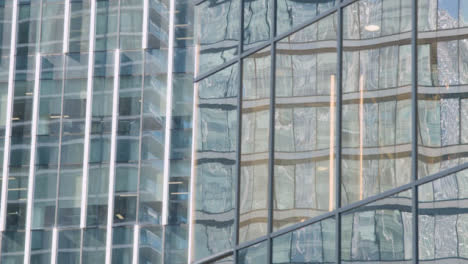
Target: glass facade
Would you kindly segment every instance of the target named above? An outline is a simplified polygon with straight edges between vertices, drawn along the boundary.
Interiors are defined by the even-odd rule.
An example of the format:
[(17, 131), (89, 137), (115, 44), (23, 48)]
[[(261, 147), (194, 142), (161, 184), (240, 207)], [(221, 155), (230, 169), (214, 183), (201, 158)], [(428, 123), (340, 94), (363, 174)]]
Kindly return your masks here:
[(465, 206), (468, 129), (468, 40), (468, 2), (464, 0), (318, 0), (304, 1), (282, 0), (199, 0), (195, 7), (195, 60), (193, 137), (189, 256), (189, 263), (460, 263), (468, 258), (466, 210)]
[(192, 130), (193, 71), (193, 2), (186, 0), (0, 0), (0, 157), (1, 176), (0, 229), (0, 262), (5, 263), (104, 263), (108, 264), (163, 263), (187, 263), (188, 216)]
[(468, 0), (46, 0), (0, 0), (0, 260), (1, 264), (32, 263), (102, 263), (111, 264), (252, 263), (463, 263), (468, 259), (468, 219), (465, 200), (468, 196)]

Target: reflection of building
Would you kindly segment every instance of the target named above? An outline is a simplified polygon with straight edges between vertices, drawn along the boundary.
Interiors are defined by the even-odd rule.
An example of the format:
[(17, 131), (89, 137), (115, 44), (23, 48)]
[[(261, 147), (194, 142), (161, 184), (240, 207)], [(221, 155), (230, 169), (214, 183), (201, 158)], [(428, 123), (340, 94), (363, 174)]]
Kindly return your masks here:
[(468, 256), (465, 196), (468, 179), (465, 174), (468, 136), (467, 72), (468, 68), (468, 4), (464, 1), (427, 0), (409, 1), (378, 0), (320, 1), (270, 0), (238, 1), (200, 1), (195, 8), (196, 30), (194, 132), (189, 260), (198, 263), (403, 263), (432, 262), (463, 263)]
[(1, 192), (0, 215), (1, 247), (0, 262), (6, 263), (187, 263), (187, 229), (190, 165), (193, 60), (192, 56), (193, 6), (189, 1), (125, 0), (12, 0), (0, 2), (0, 86)]

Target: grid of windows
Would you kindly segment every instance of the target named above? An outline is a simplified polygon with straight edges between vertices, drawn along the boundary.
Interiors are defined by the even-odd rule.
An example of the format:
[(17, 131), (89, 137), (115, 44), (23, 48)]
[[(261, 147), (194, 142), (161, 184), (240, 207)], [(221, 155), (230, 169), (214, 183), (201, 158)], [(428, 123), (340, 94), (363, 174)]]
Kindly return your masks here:
[(0, 224), (0, 263), (121, 263), (186, 263), (188, 190), (190, 176), (191, 114), (193, 68), (191, 39), (192, 33), (193, 3), (185, 0), (0, 0), (0, 155), (1, 181)]
[(196, 5), (194, 117), (191, 220), (189, 261), (197, 263), (339, 263), (383, 262), (418, 263), (440, 261), (453, 264), (467, 259), (466, 185), (468, 119), (467, 88), (467, 31), (468, 3), (463, 0), (331, 0), (321, 1), (256, 0), (202, 1)]

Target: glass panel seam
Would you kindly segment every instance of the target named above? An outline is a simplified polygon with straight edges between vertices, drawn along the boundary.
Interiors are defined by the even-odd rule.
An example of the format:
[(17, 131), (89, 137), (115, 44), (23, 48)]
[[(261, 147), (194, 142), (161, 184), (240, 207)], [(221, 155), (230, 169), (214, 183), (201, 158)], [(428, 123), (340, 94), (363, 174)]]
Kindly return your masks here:
[[(417, 45), (418, 37), (418, 0), (412, 0), (412, 22), (411, 45), (412, 55), (411, 63), (412, 93), (411, 97), (412, 123), (412, 171), (412, 182), (417, 182), (418, 178), (418, 140), (417, 136), (418, 126), (418, 77), (417, 63), (418, 58), (417, 53), (418, 49)], [(419, 263), (418, 218), (418, 186), (413, 184), (412, 191), (412, 263), (416, 264)]]
[(336, 102), (335, 106), (336, 112), (336, 130), (335, 165), (335, 214), (335, 251), (336, 263), (341, 263), (341, 214), (337, 211), (341, 206), (341, 179), (342, 169), (341, 165), (342, 131), (342, 93), (343, 89), (342, 84), (342, 73), (343, 65), (342, 61), (343, 57), (343, 7), (339, 7), (337, 12), (338, 18), (337, 45), (337, 65)]

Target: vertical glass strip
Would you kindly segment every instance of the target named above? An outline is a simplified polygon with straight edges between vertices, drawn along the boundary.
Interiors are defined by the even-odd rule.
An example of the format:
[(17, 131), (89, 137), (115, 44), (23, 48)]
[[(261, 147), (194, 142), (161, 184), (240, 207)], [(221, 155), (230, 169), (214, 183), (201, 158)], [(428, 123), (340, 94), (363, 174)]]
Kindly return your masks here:
[(39, 91), (39, 114), (37, 126), (37, 138), (35, 168), (35, 178), (33, 207), (32, 228), (52, 228), (55, 224), (55, 220), (59, 156), (60, 134), (60, 119), (62, 108), (63, 67), (63, 56), (59, 55), (51, 55), (42, 57), (41, 58), (40, 86)]
[(236, 228), (234, 224), (235, 211), (236, 161), (238, 117), (237, 110), (237, 99), (239, 83), (239, 66), (235, 64), (195, 84), (195, 110), (194, 114), (197, 118), (194, 124), (194, 151), (193, 156), (194, 162), (192, 179), (194, 187), (192, 194), (193, 203), (191, 211), (192, 238), (192, 260), (195, 261), (234, 247), (233, 234)]
[(335, 180), (334, 147), (336, 136), (335, 122), (336, 100), (336, 74), (337, 62), (335, 25), (337, 16), (333, 13), (319, 21), (283, 39), (277, 44), (276, 63), (275, 158), (274, 189), (274, 231), (292, 224), (300, 222), (335, 209)]
[(85, 125), (86, 103), (87, 72), (88, 62), (88, 54), (69, 53), (66, 57), (65, 73), (62, 114), (60, 118), (62, 122), (61, 133), (61, 144), (58, 195), (57, 222), (57, 226), (79, 226), (80, 222), (81, 191), (83, 160), (84, 131)]
[[(410, 182), (411, 178), (411, 121), (411, 84), (411, 38), (410, 29), (406, 26), (410, 16), (411, 6), (397, 3), (389, 5), (388, 1), (376, 0), (361, 0), (343, 8), (343, 44), (342, 73), (343, 77), (342, 140), (343, 145), (341, 201), (345, 205), (370, 197)], [(386, 41), (390, 33), (393, 41)]]
[(120, 0), (119, 35), (119, 39), (120, 43), (119, 45), (120, 49), (125, 50), (130, 50), (141, 49), (142, 43), (143, 4), (143, 0)]
[(89, 46), (91, 45), (90, 40), (94, 39), (94, 35), (89, 34), (95, 29), (94, 21), (91, 21), (91, 16), (95, 11), (91, 9), (95, 3), (95, 1), (89, 0), (70, 0), (70, 8), (69, 6), (70, 17), (68, 18), (69, 22), (68, 39), (69, 43), (67, 43), (69, 52), (85, 52), (89, 50)]
[(418, 177), (422, 178), (463, 164), (468, 152), (466, 145), (468, 141), (467, 117), (468, 111), (467, 96), (468, 90), (467, 86), (468, 82), (468, 39), (465, 34), (458, 33), (467, 29), (466, 19), (467, 1), (427, 0), (420, 0), (418, 7), (418, 96)]
[(94, 65), (92, 85), (93, 86), (90, 140), (88, 165), (87, 218), (87, 226), (105, 225), (107, 220), (110, 166), (111, 139), (112, 131), (113, 91), (114, 81), (115, 53), (109, 52), (96, 52), (94, 56)]
[(18, 0), (13, 0), (12, 13), (13, 14), (12, 21), (11, 30), (10, 47), (9, 51), (10, 51), (8, 71), (8, 89), (6, 101), (6, 111), (5, 128), (4, 153), (3, 157), (1, 190), (0, 211), (0, 231), (4, 231), (5, 229), (7, 193), (9, 166), (11, 138), (12, 113), (13, 109), (14, 86), (15, 74), (15, 65), (16, 59), (15, 55), (16, 45), (16, 38), (17, 34), (16, 29), (18, 17)]
[(49, 54), (50, 53), (61, 53), (63, 50), (64, 19), (65, 5), (63, 1), (58, 2), (56, 1), (42, 1), (42, 15), (40, 35), (41, 41), (41, 53)]
[(37, 140), (37, 129), (39, 106), (39, 99), (40, 77), (40, 70), (41, 60), (39, 52), (36, 56), (36, 61), (34, 85), (33, 100), (32, 128), (31, 137), (31, 149), (29, 169), (28, 189), (27, 200), (26, 223), (25, 246), (25, 255), (24, 259), (25, 263), (28, 263), (30, 258), (31, 240), (32, 213), (35, 178), (34, 172), (35, 170), (36, 148)]
[(108, 1), (96, 0), (96, 18), (95, 51), (108, 51), (116, 49), (118, 47), (117, 43), (118, 39), (118, 30), (119, 0), (110, 0)]
[(270, 48), (266, 48), (251, 55), (243, 60), (242, 91), (242, 123), (240, 175), (240, 203), (239, 212), (240, 216), (239, 227), (239, 243), (245, 242), (267, 234), (268, 210), (268, 174), (269, 154), (268, 150), (269, 142), (269, 126), (270, 80), (271, 61)]

